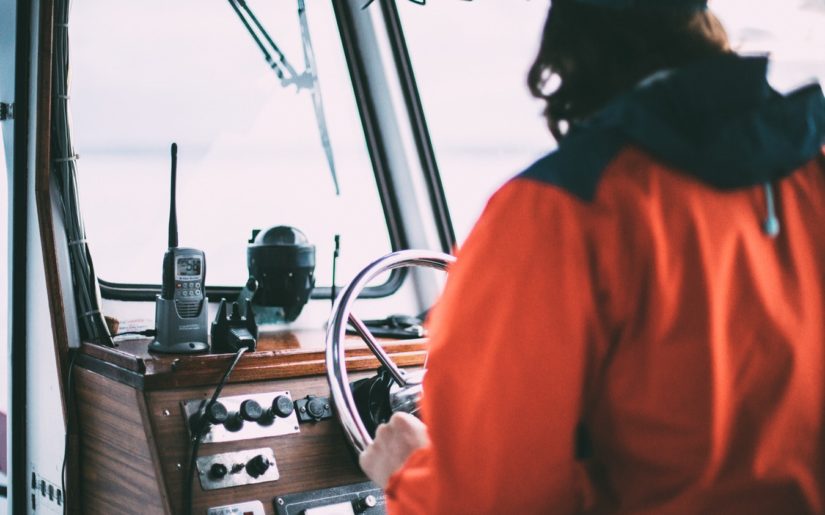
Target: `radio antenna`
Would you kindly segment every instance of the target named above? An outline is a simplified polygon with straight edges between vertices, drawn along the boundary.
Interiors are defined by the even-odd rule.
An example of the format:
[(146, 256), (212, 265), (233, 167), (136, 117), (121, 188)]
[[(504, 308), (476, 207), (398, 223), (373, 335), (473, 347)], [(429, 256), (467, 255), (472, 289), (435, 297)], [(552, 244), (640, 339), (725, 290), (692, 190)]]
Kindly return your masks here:
[(334, 247), (332, 267), (332, 274), (331, 297), (331, 302), (334, 307), (336, 296), (336, 266), (340, 253), (340, 235), (335, 233), (334, 238)]
[(176, 248), (178, 245), (178, 235), (176, 211), (176, 179), (177, 157), (177, 143), (171, 143), (171, 181), (170, 204), (169, 227), (169, 233), (168, 237), (169, 243), (169, 248)]

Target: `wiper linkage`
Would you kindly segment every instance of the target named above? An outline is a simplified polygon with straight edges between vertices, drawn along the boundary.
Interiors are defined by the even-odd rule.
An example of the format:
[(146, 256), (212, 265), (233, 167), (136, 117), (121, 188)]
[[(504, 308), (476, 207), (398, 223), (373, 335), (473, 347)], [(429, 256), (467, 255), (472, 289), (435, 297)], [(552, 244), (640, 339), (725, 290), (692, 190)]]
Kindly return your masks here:
[(332, 177), (336, 195), (340, 195), (340, 191), (328, 129), (323, 107), (322, 98), (315, 65), (315, 58), (305, 11), (304, 0), (297, 0), (299, 21), (301, 26), (302, 44), (305, 64), (303, 72), (299, 74), (286, 58), (284, 54), (244, 0), (227, 0), (263, 54), (266, 61), (276, 74), (284, 87), (294, 84), (299, 92), (302, 89), (308, 89), (311, 93), (314, 111), (321, 141)]

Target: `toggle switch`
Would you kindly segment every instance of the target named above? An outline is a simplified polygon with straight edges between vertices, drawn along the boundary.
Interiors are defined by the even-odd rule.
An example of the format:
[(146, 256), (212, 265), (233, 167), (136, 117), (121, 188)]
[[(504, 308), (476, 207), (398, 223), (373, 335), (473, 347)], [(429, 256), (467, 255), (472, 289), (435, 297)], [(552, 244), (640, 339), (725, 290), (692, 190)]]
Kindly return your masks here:
[(256, 478), (266, 473), (270, 466), (271, 465), (269, 461), (265, 456), (261, 455), (257, 455), (246, 463), (246, 471), (251, 477)]
[(356, 513), (363, 513), (369, 509), (377, 506), (377, 498), (373, 495), (367, 495), (366, 497), (357, 499), (353, 503), (353, 508)]
[(222, 479), (228, 472), (227, 467), (221, 463), (213, 463), (209, 470), (209, 476), (214, 479)]

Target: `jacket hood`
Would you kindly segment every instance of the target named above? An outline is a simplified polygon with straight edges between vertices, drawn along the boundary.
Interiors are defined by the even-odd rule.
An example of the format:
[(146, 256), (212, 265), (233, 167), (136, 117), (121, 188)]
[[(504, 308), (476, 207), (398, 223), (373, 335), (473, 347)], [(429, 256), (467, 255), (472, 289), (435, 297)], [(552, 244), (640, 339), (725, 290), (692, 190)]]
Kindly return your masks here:
[(732, 188), (749, 186), (782, 178), (817, 155), (825, 142), (825, 98), (819, 85), (813, 84), (783, 96), (770, 87), (766, 77), (769, 60), (765, 57), (743, 57), (732, 54), (698, 63), (676, 70), (657, 73), (614, 101), (598, 114), (572, 132), (604, 129), (621, 134), (623, 139), (644, 149), (663, 162), (718, 188)]

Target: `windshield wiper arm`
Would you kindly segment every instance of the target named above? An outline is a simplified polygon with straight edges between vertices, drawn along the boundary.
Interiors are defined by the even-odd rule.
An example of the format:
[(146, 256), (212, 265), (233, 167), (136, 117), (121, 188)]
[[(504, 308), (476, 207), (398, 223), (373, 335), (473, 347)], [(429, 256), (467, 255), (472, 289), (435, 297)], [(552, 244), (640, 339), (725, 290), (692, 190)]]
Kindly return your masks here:
[(340, 191), (329, 134), (326, 121), (318, 77), (316, 71), (314, 51), (312, 45), (308, 23), (305, 10), (304, 0), (297, 0), (298, 4), (298, 12), (302, 36), (302, 45), (305, 63), (305, 70), (304, 74), (309, 76), (312, 82), (311, 89), (314, 110), (322, 145), (324, 149), (335, 189), (336, 195), (340, 195)]
[[(292, 78), (297, 75), (295, 69), (290, 65), (285, 56), (278, 46), (271, 38), (244, 0), (227, 0), (248, 32), (256, 44), (264, 55), (266, 61), (283, 83), (287, 80), (286, 73)], [(278, 59), (274, 59), (264, 43), (247, 18), (249, 17), (267, 41), (270, 47), (275, 53)], [(239, 7), (243, 8), (243, 13)]]
[[(334, 186), (336, 195), (340, 195), (340, 191), (329, 133), (323, 106), (322, 98), (315, 65), (315, 58), (305, 11), (304, 0), (298, 0), (298, 13), (301, 30), (305, 67), (303, 73), (298, 74), (295, 69), (244, 0), (227, 0), (258, 47), (261, 51), (270, 67), (274, 70), (282, 85), (287, 86), (295, 84), (298, 91), (302, 89), (309, 89), (312, 97), (313, 106), (322, 146), (324, 150)], [(269, 49), (277, 56), (276, 60)]]

